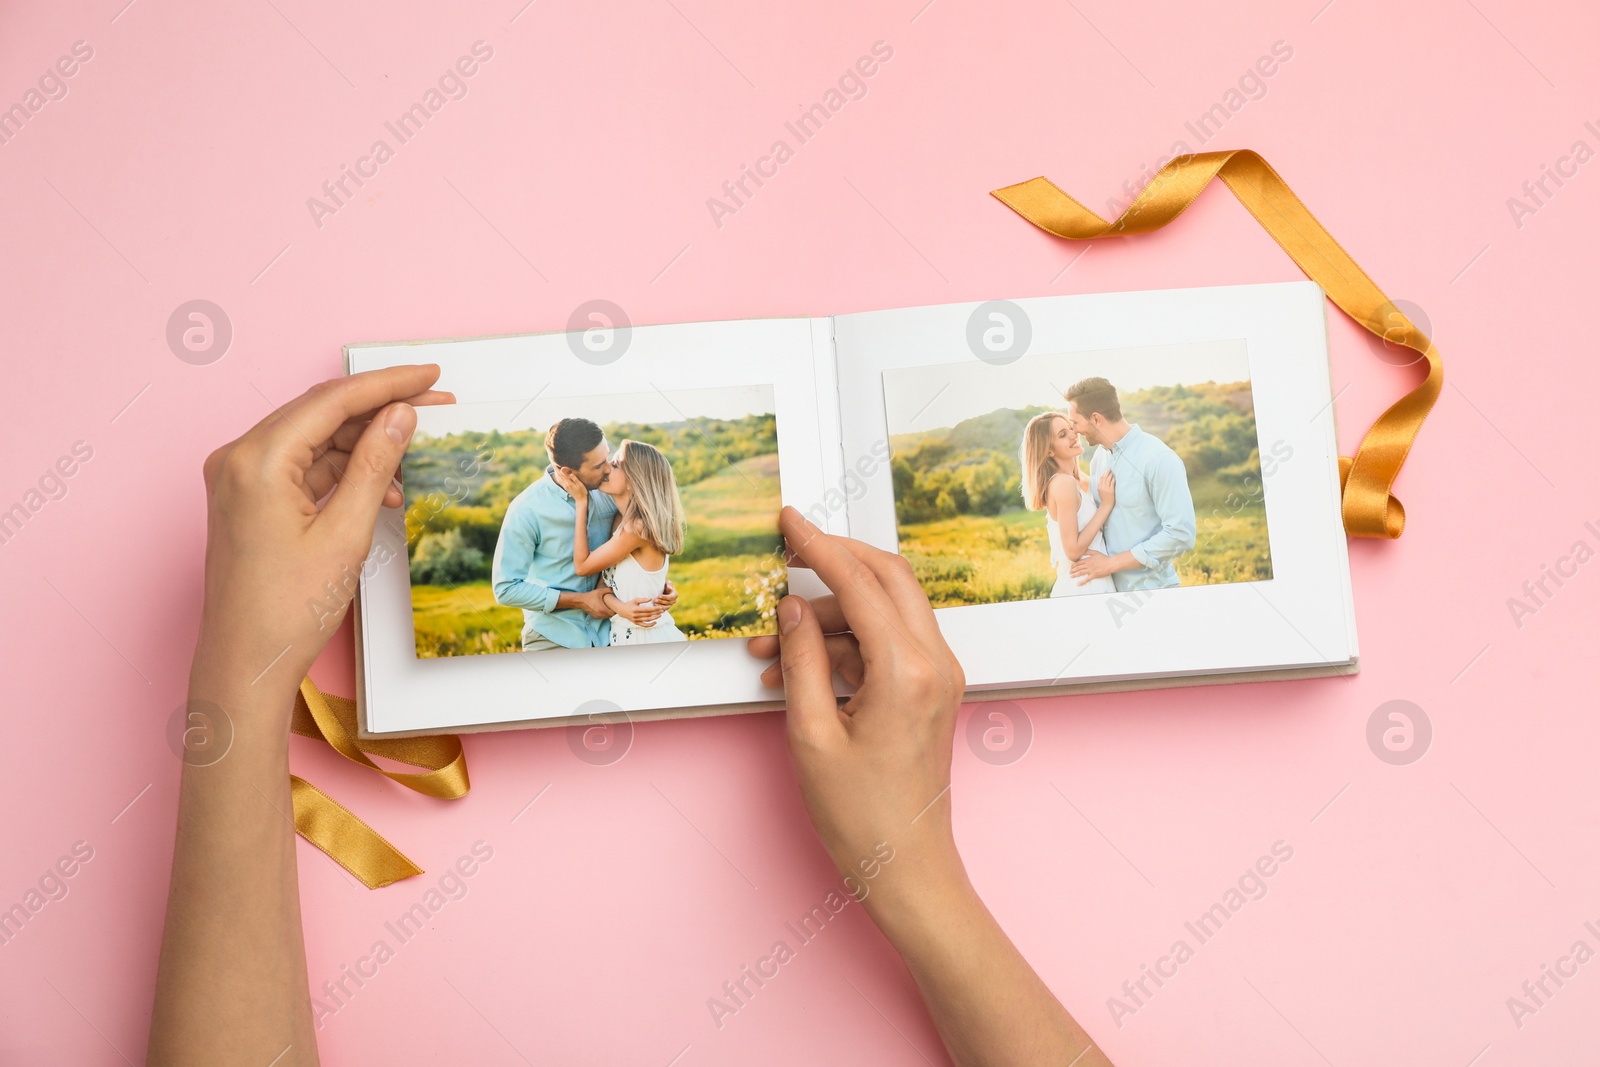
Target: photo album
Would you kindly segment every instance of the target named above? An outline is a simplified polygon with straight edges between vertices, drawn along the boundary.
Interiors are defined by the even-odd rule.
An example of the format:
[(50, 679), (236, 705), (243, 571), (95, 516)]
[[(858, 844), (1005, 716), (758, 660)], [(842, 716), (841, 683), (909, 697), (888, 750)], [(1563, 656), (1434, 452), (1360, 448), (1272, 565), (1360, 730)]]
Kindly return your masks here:
[(759, 711), (782, 707), (781, 693), (763, 688), (743, 638), (776, 632), (776, 602), (789, 591), (813, 597), (827, 591), (809, 570), (787, 568), (777, 513), (790, 504), (823, 529), (899, 553), (911, 564), (976, 699), (1354, 673), (1358, 658), (1339, 474), (1323, 290), (1313, 282), (999, 300), (822, 317), (630, 326), (616, 306), (599, 300), (581, 307), (572, 332), (345, 346), (347, 373), (431, 361), (458, 403), (417, 408), (418, 426), (402, 465), (404, 508), (383, 513), (362, 575), (356, 621), (360, 733), (385, 737)]

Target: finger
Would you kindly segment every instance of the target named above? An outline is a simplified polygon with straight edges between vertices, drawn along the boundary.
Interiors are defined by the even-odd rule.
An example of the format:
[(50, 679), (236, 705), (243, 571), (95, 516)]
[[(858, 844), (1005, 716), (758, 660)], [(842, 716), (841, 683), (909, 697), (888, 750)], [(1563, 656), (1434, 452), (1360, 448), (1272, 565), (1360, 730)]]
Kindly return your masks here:
[[(311, 426), (300, 417), (289, 414), (294, 406), (304, 401), (314, 393), (329, 391), (341, 386), (347, 379), (334, 379), (320, 383), (300, 396), (276, 408), (257, 423), (253, 430), (256, 435), (262, 436), (287, 429), (288, 437), (297, 443), (307, 445), (317, 454), (336, 448), (341, 451), (350, 451), (370, 421), (376, 409), (365, 410), (348, 418), (322, 439), (311, 436)], [(429, 389), (409, 396), (394, 398), (411, 404), (450, 402), (438, 399), (454, 395)]]
[(433, 406), (453, 404), (457, 402), (456, 396), (452, 391), (432, 389), (431, 388), (401, 399), (412, 406)]
[[(323, 444), (323, 448), (334, 448), (347, 452), (351, 450), (363, 431), (370, 422), (372, 413), (366, 412), (345, 422), (335, 430), (329, 441)], [(413, 406), (435, 406), (455, 403), (455, 396), (452, 392), (428, 389), (400, 400)]]
[(788, 595), (779, 602), (778, 613), (781, 657), (780, 666), (786, 698), (788, 732), (792, 743), (798, 741), (810, 746), (827, 744), (837, 739), (843, 732), (831, 683), (832, 669), (825, 640), (814, 613), (803, 597)]
[(360, 373), (320, 383), (268, 416), (257, 428), (273, 444), (318, 446), (329, 439), (346, 421), (367, 415), (394, 402), (430, 390), (441, 370), (436, 364), (393, 367)]
[[(921, 640), (943, 640), (926, 596), (907, 561), (900, 555), (880, 550), (862, 542), (846, 538), (835, 539), (872, 571), (907, 625), (907, 629)], [(847, 631), (848, 626), (834, 596), (812, 601), (826, 634)], [(810, 567), (801, 557), (800, 565)]]
[(832, 634), (848, 632), (849, 626), (835, 596), (830, 594), (809, 600), (810, 605), (817, 617), (824, 634)]
[[(834, 596), (830, 594), (807, 600), (809, 605), (816, 616), (824, 634), (830, 635), (848, 633), (848, 626)], [(759, 635), (747, 641), (747, 651), (756, 658), (773, 659), (779, 655), (779, 641), (777, 635)]]
[[(808, 599), (808, 603), (816, 615), (824, 633), (828, 634), (848, 632), (849, 626), (835, 596), (831, 594)], [(776, 645), (771, 655), (776, 655)]]
[(326, 451), (317, 457), (303, 475), (303, 487), (313, 503), (320, 501), (330, 492), (343, 474), (349, 459), (349, 451), (335, 450)]
[(379, 412), (355, 446), (337, 490), (325, 506), (323, 514), (338, 526), (364, 537), (369, 536), (375, 524), (377, 512), (392, 488), (395, 473), (417, 423), (416, 411), (406, 403), (396, 403)]
[[(897, 609), (869, 567), (856, 558), (840, 539), (828, 536), (792, 507), (785, 507), (780, 516), (780, 526), (788, 544), (798, 552), (833, 593), (849, 627), (859, 640), (868, 659), (887, 651), (897, 642), (911, 639), (897, 619)], [(815, 624), (815, 614), (808, 610), (805, 616)]]
[(928, 647), (936, 647), (944, 641), (928, 599), (917, 580), (909, 562), (902, 555), (883, 551), (853, 539), (842, 539), (842, 543), (859, 560), (870, 568), (889, 597), (909, 631)]
[(853, 687), (859, 687), (865, 681), (865, 665), (861, 655), (858, 643), (852, 635), (841, 634), (839, 635), (827, 635), (824, 639), (833, 672), (837, 674), (848, 684)]
[(370, 417), (365, 417), (349, 420), (340, 426), (331, 437), (329, 444), (333, 447), (347, 452), (352, 449), (370, 422)]
[[(858, 644), (851, 635), (825, 635), (824, 642), (828, 653), (831, 672), (837, 674), (853, 687), (860, 687), (865, 679), (865, 664), (861, 657)], [(772, 687), (782, 686), (782, 663), (773, 663), (762, 672), (761, 679), (763, 684)]]

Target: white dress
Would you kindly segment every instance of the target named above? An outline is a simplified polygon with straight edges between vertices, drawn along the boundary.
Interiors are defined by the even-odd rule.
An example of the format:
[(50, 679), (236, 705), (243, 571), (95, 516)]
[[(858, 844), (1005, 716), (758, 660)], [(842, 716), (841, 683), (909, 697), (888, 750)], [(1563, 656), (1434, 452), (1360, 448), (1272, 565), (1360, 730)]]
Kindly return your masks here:
[[(613, 567), (602, 572), (602, 579), (613, 591), (618, 598), (626, 601), (642, 598), (653, 598), (664, 592), (670, 557), (656, 570), (646, 570), (631, 553)], [(676, 627), (671, 615), (669, 611), (662, 614), (651, 627), (637, 627), (619, 616), (611, 618), (610, 645), (620, 645), (687, 641), (686, 635)]]
[[(1067, 558), (1063, 545), (1059, 525), (1054, 518), (1047, 515), (1047, 527), (1052, 565), (1056, 568), (1057, 578), (1051, 592), (1051, 598), (1086, 594), (1115, 592), (1114, 580), (1109, 576), (1093, 579), (1082, 585), (1070, 573), (1072, 561)], [(1093, 518), (1097, 509), (1091, 494), (1080, 488), (1077, 516), (1077, 529), (1082, 529)], [(1089, 546), (1090, 550), (1102, 553), (1107, 552), (1102, 532), (1096, 532)]]

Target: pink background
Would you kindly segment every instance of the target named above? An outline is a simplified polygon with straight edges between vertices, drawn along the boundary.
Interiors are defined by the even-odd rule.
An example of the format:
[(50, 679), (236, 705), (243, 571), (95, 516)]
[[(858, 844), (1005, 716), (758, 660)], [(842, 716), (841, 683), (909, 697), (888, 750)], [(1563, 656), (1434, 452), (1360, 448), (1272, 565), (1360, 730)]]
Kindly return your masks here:
[[(0, 1058), (9, 1063), (142, 1061), (168, 869), (179, 765), (164, 739), (195, 636), (204, 535), (201, 458), (295, 393), (339, 371), (342, 342), (559, 329), (583, 300), (611, 298), (637, 323), (831, 312), (997, 297), (1297, 279), (1297, 269), (1223, 189), (1212, 190), (1168, 232), (1080, 250), (1035, 232), (986, 193), (1043, 172), (1096, 208), (1170, 149), (1279, 40), (1294, 53), (1207, 146), (1259, 149), (1389, 294), (1426, 309), (1449, 380), (1398, 488), (1412, 519), (1402, 541), (1351, 545), (1364, 670), (1355, 678), (1027, 702), (1032, 748), (1009, 766), (979, 761), (959, 734), (953, 776), (957, 832), (975, 881), (1014, 940), (1118, 1064), (1568, 1064), (1592, 1053), (1600, 1010), (1600, 962), (1590, 962), (1518, 1027), (1505, 1001), (1600, 922), (1594, 676), (1599, 563), (1587, 566), (1518, 626), (1506, 603), (1581, 540), (1600, 549), (1593, 434), (1592, 284), (1600, 163), (1590, 163), (1517, 225), (1506, 202), (1600, 123), (1593, 49), (1600, 21), (1589, 5), (1353, 0), (1188, 5), (903, 3), (758, 5), (666, 0), (611, 6), (505, 0), (408, 5), (98, 0), (0, 7), (0, 104), (11, 104), (80, 39), (95, 55), (0, 153), (0, 265), (10, 403), (0, 424), (0, 507), (10, 507), (80, 439), (94, 456), (0, 553), (11, 747), (0, 905), (9, 906), (80, 839), (95, 856), (0, 954)], [(641, 725), (624, 760), (601, 768), (577, 760), (560, 730), (468, 739), (474, 790), (454, 804), (417, 797), (298, 739), (293, 764), (392, 838), (431, 873), (375, 893), (302, 844), (301, 879), (312, 984), (338, 976), (479, 839), (494, 858), (321, 1029), (328, 1063), (945, 1063), (942, 1047), (901, 965), (858, 908), (848, 910), (719, 1030), (705, 1004), (834, 884), (795, 792), (778, 715)], [(895, 52), (854, 100), (737, 214), (715, 226), (705, 203), (879, 39)], [(480, 38), (494, 59), (337, 214), (314, 224), (305, 203)], [(1120, 1028), (1106, 1004), (1279, 839), (1295, 853), (1253, 901)], [(1335, 314), (1330, 331), (1345, 450), (1417, 374), (1379, 359), (1355, 326)], [(168, 314), (195, 297), (223, 306), (235, 336), (220, 362), (190, 366), (166, 346)], [(1421, 761), (1393, 767), (1368, 750), (1367, 718), (1393, 698), (1420, 705), (1435, 731)], [(316, 671), (333, 691), (352, 690), (347, 631)]]

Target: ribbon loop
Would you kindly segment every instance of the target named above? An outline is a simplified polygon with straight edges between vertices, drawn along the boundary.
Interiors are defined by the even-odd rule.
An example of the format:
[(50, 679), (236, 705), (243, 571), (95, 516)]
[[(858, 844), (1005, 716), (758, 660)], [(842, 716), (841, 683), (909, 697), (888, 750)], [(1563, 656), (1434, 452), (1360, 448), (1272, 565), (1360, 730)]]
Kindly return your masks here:
[[(292, 732), (325, 742), (349, 760), (376, 771), (416, 792), (442, 799), (455, 799), (465, 795), (470, 787), (464, 753), (459, 738), (453, 735), (399, 739), (357, 740), (356, 705), (351, 699), (324, 693), (307, 677), (301, 683), (291, 723)], [(349, 810), (306, 781), (291, 774), (291, 791), (297, 832), (371, 888), (379, 888), (424, 871)], [(391, 771), (374, 764), (369, 753), (424, 769), (420, 773)]]
[(1391, 490), (1422, 424), (1442, 390), (1442, 359), (1432, 342), (1394, 305), (1336, 241), (1262, 157), (1249, 149), (1178, 156), (1163, 167), (1116, 221), (1107, 222), (1043, 177), (992, 191), (992, 195), (1032, 224), (1058, 237), (1080, 240), (1153, 232), (1175, 219), (1218, 177), (1309, 277), (1318, 282), (1337, 306), (1364, 328), (1390, 343), (1416, 350), (1428, 363), (1425, 379), (1378, 417), (1352, 457), (1340, 457), (1343, 521), (1349, 536), (1399, 538), (1405, 523), (1405, 510)]

